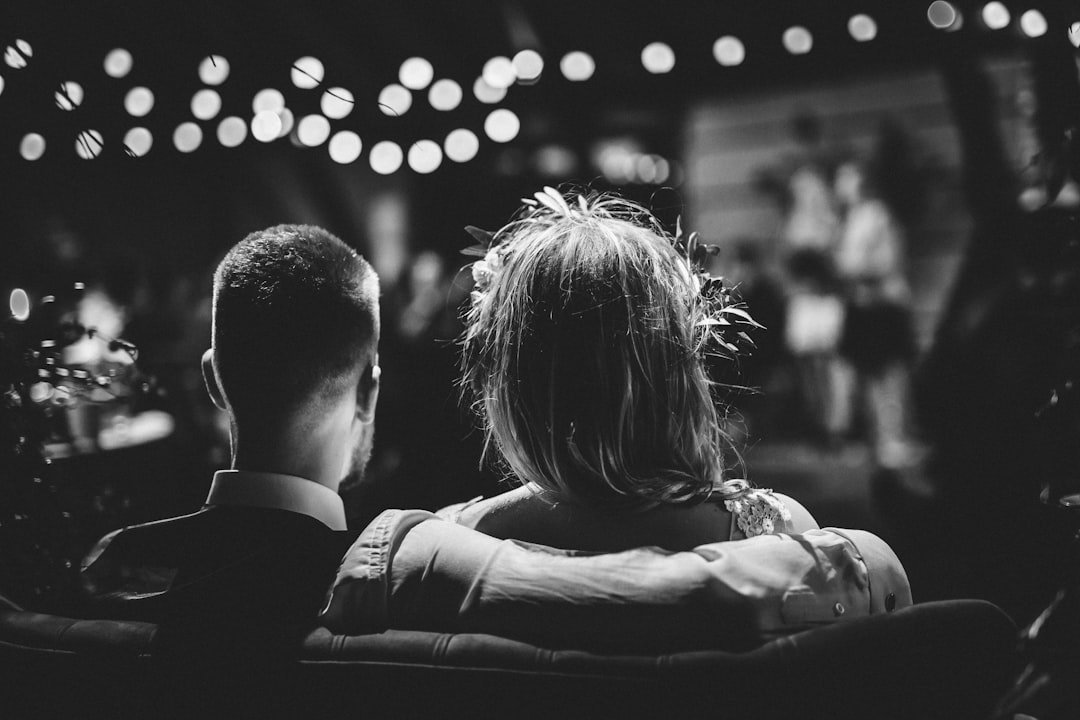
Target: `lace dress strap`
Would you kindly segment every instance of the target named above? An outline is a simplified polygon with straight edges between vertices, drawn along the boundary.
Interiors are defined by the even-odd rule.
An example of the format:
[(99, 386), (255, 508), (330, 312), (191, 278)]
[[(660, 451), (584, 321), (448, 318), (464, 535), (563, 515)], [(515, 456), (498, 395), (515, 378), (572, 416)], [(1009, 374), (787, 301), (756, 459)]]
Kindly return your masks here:
[(780, 499), (775, 496), (771, 489), (761, 488), (750, 488), (736, 498), (724, 500), (725, 509), (731, 512), (739, 530), (748, 538), (764, 534), (771, 534), (778, 531), (778, 526), (791, 520), (790, 512)]

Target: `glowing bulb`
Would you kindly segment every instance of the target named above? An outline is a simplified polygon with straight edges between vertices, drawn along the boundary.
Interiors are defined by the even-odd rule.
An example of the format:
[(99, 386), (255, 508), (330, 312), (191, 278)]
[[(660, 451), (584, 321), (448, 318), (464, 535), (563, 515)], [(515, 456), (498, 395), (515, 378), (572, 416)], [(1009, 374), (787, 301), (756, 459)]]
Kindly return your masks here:
[(29, 161), (34, 161), (40, 158), (44, 154), (46, 147), (46, 143), (44, 137), (37, 133), (29, 133), (23, 137), (20, 143), (20, 155), (25, 159)]
[(670, 72), (673, 68), (676, 61), (673, 49), (667, 44), (660, 42), (653, 42), (648, 45), (642, 50), (641, 57), (641, 62), (647, 71), (654, 74), (662, 74)]
[(474, 83), (473, 88), (474, 96), (481, 102), (485, 104), (494, 104), (500, 102), (505, 96), (507, 92), (506, 88), (495, 88), (488, 84), (482, 77), (478, 77)]
[(530, 49), (526, 49), (517, 53), (512, 60), (513, 69), (519, 83), (526, 84), (535, 83), (540, 77), (544, 68), (544, 62), (542, 56), (534, 50)]
[(222, 146), (231, 148), (238, 146), (245, 140), (247, 133), (247, 126), (243, 119), (235, 116), (231, 116), (223, 119), (219, 124), (217, 130), (217, 136), (218, 140)]
[(325, 117), (321, 115), (308, 115), (300, 120), (297, 126), (297, 135), (300, 142), (304, 145), (310, 147), (316, 147), (326, 141), (329, 136), (331, 130), (329, 120)]
[(192, 114), (198, 119), (203, 120), (208, 120), (213, 118), (217, 115), (221, 108), (222, 101), (220, 96), (215, 90), (209, 89), (203, 89), (196, 92), (192, 98), (191, 105)]
[(264, 110), (256, 113), (251, 122), (251, 129), (253, 137), (260, 142), (271, 142), (279, 137), (282, 127), (282, 122), (277, 112), (270, 110)]
[(331, 159), (340, 164), (348, 164), (354, 162), (360, 155), (362, 148), (362, 143), (361, 139), (355, 132), (346, 130), (336, 133), (330, 140), (328, 148)]
[(745, 48), (742, 42), (738, 38), (731, 36), (722, 36), (714, 43), (713, 50), (714, 57), (721, 66), (729, 67), (741, 64), (745, 58)]
[(495, 110), (489, 114), (484, 123), (485, 132), (491, 140), (501, 143), (509, 142), (517, 136), (520, 130), (520, 121), (516, 114), (508, 109), (503, 108)]
[(509, 58), (502, 56), (497, 56), (488, 60), (485, 64), (482, 71), (482, 76), (485, 82), (492, 87), (503, 89), (507, 88), (515, 82), (516, 78), (513, 64)]
[(442, 150), (438, 143), (425, 139), (413, 143), (408, 152), (408, 165), (416, 172), (422, 174), (428, 174), (435, 171), (440, 165), (442, 160)]
[(201, 128), (196, 124), (192, 122), (186, 122), (180, 124), (175, 130), (173, 136), (173, 141), (176, 149), (183, 153), (188, 153), (192, 152), (198, 148), (202, 142), (203, 136)]
[(151, 149), (153, 142), (153, 137), (151, 132), (147, 128), (141, 127), (133, 127), (125, 134), (123, 142), (125, 147), (125, 151), (132, 157), (141, 157), (147, 154)]
[(811, 34), (806, 28), (799, 26), (794, 26), (787, 29), (783, 35), (783, 45), (792, 55), (799, 55), (809, 53), (813, 45), (813, 39)]
[(984, 6), (982, 12), (982, 18), (987, 27), (993, 30), (1001, 29), (1007, 26), (1011, 19), (1008, 9), (1000, 2), (994, 0)]
[(131, 53), (125, 49), (121, 48), (116, 48), (107, 54), (103, 63), (104, 69), (107, 75), (114, 78), (123, 78), (129, 73), (133, 65), (133, 59)]
[(75, 146), (77, 155), (83, 159), (93, 159), (99, 156), (104, 147), (102, 134), (98, 131), (93, 129), (89, 129), (80, 132), (77, 136)]
[(142, 87), (134, 87), (126, 94), (124, 102), (124, 107), (131, 116), (136, 117), (142, 117), (146, 115), (153, 109), (155, 101), (153, 93), (148, 88)]
[(219, 55), (210, 55), (203, 59), (199, 65), (198, 72), (200, 78), (204, 84), (211, 85), (220, 85), (229, 77), (230, 71), (230, 66), (228, 61), (223, 57)]
[(858, 42), (867, 42), (873, 40), (877, 34), (877, 26), (875, 21), (869, 16), (865, 14), (857, 14), (850, 18), (848, 24), (848, 29), (851, 36)]
[(311, 89), (316, 87), (322, 83), (324, 76), (324, 68), (322, 62), (316, 58), (309, 56), (304, 56), (295, 61), (291, 70), (291, 78), (293, 83), (297, 88), (304, 89)]
[(403, 153), (399, 145), (391, 141), (380, 141), (373, 146), (369, 153), (369, 162), (373, 170), (379, 174), (388, 175), (399, 169), (403, 160)]
[(469, 161), (477, 154), (479, 147), (479, 140), (475, 133), (467, 129), (461, 128), (453, 130), (449, 133), (444, 143), (446, 157), (455, 162), (461, 163)]
[(9, 299), (9, 306), (11, 313), (15, 320), (22, 322), (28, 319), (30, 312), (30, 301), (26, 291), (21, 288), (15, 288), (11, 293)]
[(1071, 45), (1072, 44), (1076, 47), (1080, 48), (1080, 22), (1076, 22), (1071, 24), (1068, 30), (1068, 34)]
[(83, 87), (75, 82), (68, 81), (61, 83), (59, 89), (55, 92), (54, 97), (56, 105), (61, 109), (67, 111), (73, 110), (81, 104), (84, 97)]
[(936, 0), (928, 6), (927, 14), (928, 20), (933, 27), (940, 29), (947, 29), (953, 26), (957, 20), (958, 16), (956, 9), (952, 4), (943, 0)]
[(272, 88), (266, 88), (257, 92), (252, 101), (252, 110), (255, 115), (265, 110), (277, 112), (285, 107), (285, 100), (283, 95), (279, 90)]
[(1044, 36), (1048, 29), (1048, 24), (1044, 15), (1038, 10), (1032, 9), (1023, 13), (1020, 19), (1020, 24), (1021, 28), (1026, 35), (1033, 38)]
[(325, 91), (320, 101), (320, 106), (324, 115), (333, 119), (342, 119), (351, 113), (355, 104), (353, 95), (349, 90), (339, 87), (334, 87)]
[(381, 90), (378, 100), (379, 107), (382, 112), (389, 116), (399, 116), (404, 114), (410, 109), (412, 102), (412, 95), (410, 91), (401, 85), (395, 84), (390, 84)]
[(431, 83), (434, 76), (434, 70), (432, 64), (426, 59), (419, 57), (412, 57), (403, 62), (399, 70), (399, 81), (404, 87), (414, 90), (421, 90), (425, 88)]
[(435, 82), (431, 87), (429, 91), (429, 101), (433, 108), (442, 111), (449, 111), (458, 107), (462, 101), (463, 93), (461, 86), (453, 80), (447, 79), (442, 79)]
[(591, 78), (595, 71), (595, 62), (589, 54), (581, 51), (572, 51), (563, 56), (560, 62), (560, 69), (566, 79), (575, 82), (585, 81)]

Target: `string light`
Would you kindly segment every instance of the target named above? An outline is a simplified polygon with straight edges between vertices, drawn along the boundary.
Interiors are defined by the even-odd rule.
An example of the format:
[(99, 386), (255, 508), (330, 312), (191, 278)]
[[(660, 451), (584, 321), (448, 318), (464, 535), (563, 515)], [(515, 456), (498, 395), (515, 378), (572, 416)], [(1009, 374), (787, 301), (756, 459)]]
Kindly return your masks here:
[(313, 89), (322, 83), (324, 76), (324, 68), (322, 62), (316, 58), (311, 56), (305, 56), (296, 60), (291, 70), (291, 80), (296, 87), (302, 89)]
[(30, 301), (26, 291), (21, 288), (14, 288), (10, 294), (9, 299), (9, 307), (12, 317), (16, 320), (22, 322), (28, 319), (30, 314)]
[(7, 46), (4, 57), (5, 63), (13, 69), (22, 69), (26, 67), (33, 54), (33, 50), (29, 43), (19, 38), (13, 46)]
[(429, 174), (433, 172), (442, 164), (442, 150), (438, 143), (431, 140), (425, 139), (416, 142), (411, 145), (408, 152), (408, 165), (416, 172), (420, 174)]
[(355, 104), (353, 95), (349, 90), (339, 87), (333, 87), (323, 93), (320, 102), (320, 106), (324, 115), (333, 119), (340, 119), (344, 118), (351, 113)]
[(1068, 29), (1068, 35), (1070, 43), (1075, 47), (1080, 48), (1080, 22), (1073, 22)]
[(153, 137), (151, 132), (145, 127), (135, 127), (128, 130), (124, 137), (123, 143), (129, 155), (136, 157), (141, 157), (146, 155), (150, 150), (153, 144)]
[(982, 10), (982, 18), (987, 27), (993, 30), (997, 30), (1002, 29), (1008, 25), (1011, 20), (1011, 16), (1007, 8), (1000, 2), (994, 0), (985, 5)]
[(146, 115), (153, 109), (155, 101), (154, 94), (148, 88), (139, 86), (129, 90), (125, 97), (124, 106), (127, 112), (134, 117), (142, 117)]
[(403, 153), (399, 145), (391, 141), (380, 141), (373, 146), (369, 153), (369, 162), (372, 168), (376, 173), (384, 175), (391, 174), (399, 169), (403, 161)]
[(329, 121), (325, 116), (314, 114), (305, 117), (301, 119), (297, 126), (297, 135), (300, 142), (304, 145), (310, 147), (316, 147), (326, 141), (329, 136), (331, 130)]
[(404, 61), (400, 67), (398, 77), (402, 86), (414, 90), (421, 90), (427, 87), (431, 83), (434, 76), (434, 70), (432, 64), (426, 59), (419, 57), (413, 57)]
[(641, 62), (647, 71), (654, 74), (664, 74), (670, 72), (674, 67), (676, 60), (674, 51), (670, 46), (662, 42), (654, 42), (645, 46), (641, 54)]
[(737, 38), (733, 36), (723, 36), (716, 40), (713, 46), (713, 54), (715, 59), (721, 66), (728, 67), (740, 65), (745, 60), (745, 48), (742, 42)]
[(482, 76), (476, 79), (473, 86), (473, 92), (475, 97), (481, 102), (485, 104), (495, 104), (501, 101), (505, 96), (507, 92), (506, 88), (497, 88), (493, 87), (486, 82)]
[(784, 32), (782, 40), (784, 46), (787, 51), (794, 55), (800, 55), (809, 53), (813, 45), (813, 39), (811, 34), (805, 27), (799, 26), (794, 26), (789, 28)]
[(253, 137), (260, 142), (270, 142), (278, 138), (282, 130), (282, 122), (277, 112), (273, 110), (263, 110), (255, 114), (251, 122), (251, 129)]
[(458, 107), (462, 101), (463, 93), (461, 86), (455, 81), (448, 79), (440, 79), (431, 85), (429, 92), (429, 102), (434, 109), (441, 111), (449, 111)]
[(520, 130), (520, 121), (517, 115), (509, 109), (502, 108), (492, 111), (485, 120), (484, 126), (485, 132), (490, 139), (499, 143), (509, 142), (517, 136)]
[(76, 154), (83, 159), (93, 159), (99, 156), (104, 147), (103, 137), (101, 133), (94, 129), (89, 129), (80, 132), (77, 136), (75, 144)]
[(1022, 14), (1020, 21), (1020, 25), (1023, 32), (1028, 36), (1033, 38), (1044, 36), (1048, 29), (1048, 24), (1044, 15), (1039, 10), (1031, 9)]
[(214, 90), (205, 88), (196, 92), (193, 96), (191, 102), (191, 110), (193, 115), (200, 120), (208, 120), (216, 117), (220, 110), (222, 102), (220, 95)]
[(192, 122), (183, 122), (175, 130), (173, 136), (173, 142), (176, 149), (183, 153), (190, 153), (197, 149), (201, 144), (203, 137), (201, 128), (196, 124)]
[(544, 62), (542, 57), (537, 51), (530, 49), (526, 49), (516, 53), (512, 60), (512, 66), (518, 82), (525, 85), (533, 84), (539, 80), (544, 68)]
[(595, 71), (595, 62), (589, 54), (581, 51), (572, 51), (563, 56), (560, 62), (560, 69), (566, 79), (573, 82), (578, 82), (585, 81), (591, 78)]
[(405, 114), (411, 108), (412, 102), (412, 95), (410, 91), (401, 85), (395, 84), (390, 84), (383, 88), (379, 96), (378, 101), (380, 110), (385, 114), (391, 116), (400, 116)]
[(247, 132), (247, 126), (242, 118), (235, 116), (231, 116), (223, 119), (219, 124), (217, 130), (217, 136), (218, 140), (222, 146), (230, 148), (239, 146), (246, 138)]
[(867, 42), (873, 40), (877, 34), (877, 26), (875, 21), (869, 15), (863, 14), (856, 14), (849, 19), (848, 26), (849, 32), (853, 39), (859, 42)]
[(37, 133), (29, 133), (23, 137), (20, 143), (20, 154), (25, 160), (34, 161), (38, 159), (44, 154), (46, 147), (46, 143), (44, 137)]
[(230, 72), (230, 64), (225, 58), (219, 55), (210, 55), (203, 59), (200, 64), (198, 70), (198, 74), (202, 82), (207, 85), (211, 85), (215, 86), (223, 83), (228, 79)]
[(497, 56), (488, 60), (484, 65), (481, 76), (487, 84), (494, 88), (503, 89), (507, 88), (515, 82), (516, 76), (512, 61), (508, 58), (504, 56)]
[(131, 71), (133, 64), (133, 59), (131, 53), (127, 50), (123, 48), (116, 48), (109, 52), (104, 59), (103, 66), (106, 73), (110, 77), (119, 79), (124, 77)]
[(461, 128), (453, 130), (449, 133), (444, 143), (445, 155), (451, 160), (458, 163), (467, 162), (475, 157), (479, 148), (479, 140), (475, 133), (467, 129)]
[(362, 148), (362, 142), (360, 137), (355, 132), (346, 130), (337, 133), (331, 138), (328, 147), (329, 154), (332, 160), (340, 164), (348, 164), (354, 162), (360, 155)]
[(252, 100), (252, 110), (255, 115), (266, 110), (277, 112), (285, 107), (285, 100), (283, 95), (279, 90), (272, 88), (268, 88), (258, 91)]
[(60, 83), (59, 89), (55, 92), (54, 97), (56, 105), (61, 109), (67, 111), (71, 111), (80, 106), (84, 97), (84, 92), (82, 86), (76, 82), (68, 81)]
[(936, 0), (929, 5), (927, 12), (928, 20), (932, 26), (938, 29), (950, 29), (957, 21), (959, 16), (955, 7), (950, 3), (943, 0)]

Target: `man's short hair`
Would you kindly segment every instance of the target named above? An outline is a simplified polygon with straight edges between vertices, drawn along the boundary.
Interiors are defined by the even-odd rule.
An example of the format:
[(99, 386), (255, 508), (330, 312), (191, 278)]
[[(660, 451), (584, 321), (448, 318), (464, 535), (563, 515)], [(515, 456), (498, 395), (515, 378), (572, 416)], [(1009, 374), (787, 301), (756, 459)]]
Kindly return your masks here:
[(323, 228), (307, 225), (280, 225), (252, 233), (231, 249), (219, 265), (214, 276), (213, 342), (216, 374), (236, 419), (241, 417), (268, 422), (340, 388), (357, 368), (374, 361), (378, 337), (378, 278), (369, 264), (354, 250)]

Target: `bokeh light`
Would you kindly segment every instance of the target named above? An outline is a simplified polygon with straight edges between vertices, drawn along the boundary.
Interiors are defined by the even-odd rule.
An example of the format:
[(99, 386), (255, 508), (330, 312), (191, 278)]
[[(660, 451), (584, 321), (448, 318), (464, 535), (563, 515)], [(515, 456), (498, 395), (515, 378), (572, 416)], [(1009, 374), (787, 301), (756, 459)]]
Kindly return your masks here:
[(799, 26), (794, 26), (789, 28), (784, 32), (782, 40), (785, 48), (788, 52), (794, 55), (799, 55), (809, 53), (813, 45), (813, 39), (811, 34), (805, 27)]
[(253, 137), (260, 142), (270, 142), (276, 139), (280, 136), (282, 128), (282, 122), (277, 112), (273, 110), (264, 110), (255, 114), (251, 122), (251, 129)]
[(398, 116), (403, 115), (411, 108), (412, 102), (412, 95), (410, 91), (401, 85), (395, 84), (390, 84), (383, 88), (379, 95), (378, 102), (380, 110), (385, 114), (389, 116)]
[(867, 42), (873, 40), (877, 35), (877, 25), (873, 18), (865, 14), (856, 14), (849, 19), (848, 24), (848, 30), (852, 38), (858, 42)]
[(247, 131), (247, 125), (242, 118), (235, 116), (230, 116), (223, 119), (219, 124), (217, 130), (217, 137), (219, 142), (222, 146), (230, 148), (239, 146), (246, 139)]
[(4, 57), (6, 65), (14, 69), (21, 69), (26, 67), (33, 54), (32, 46), (26, 40), (18, 39), (14, 45), (7, 46)]
[(124, 107), (129, 114), (134, 117), (142, 117), (146, 115), (153, 109), (155, 101), (153, 93), (147, 87), (133, 87), (125, 96)]
[(201, 144), (203, 137), (201, 128), (195, 122), (183, 122), (175, 130), (173, 136), (173, 142), (176, 149), (183, 153), (190, 153), (197, 149)]
[(220, 111), (222, 103), (220, 95), (214, 90), (205, 88), (196, 92), (192, 98), (191, 103), (191, 110), (193, 115), (200, 120), (208, 120), (216, 117)]
[(572, 51), (563, 56), (560, 62), (560, 69), (566, 79), (570, 81), (578, 82), (585, 81), (591, 78), (595, 71), (595, 62), (589, 54), (581, 51)]
[(433, 81), (434, 71), (432, 64), (426, 59), (419, 57), (411, 57), (403, 62), (400, 67), (398, 77), (402, 86), (414, 90), (421, 90), (425, 88)]
[(391, 141), (380, 141), (373, 146), (369, 153), (369, 162), (372, 169), (377, 173), (385, 175), (391, 174), (399, 169), (404, 159), (403, 151), (399, 145)]
[(76, 137), (75, 146), (76, 154), (83, 159), (94, 159), (100, 155), (104, 147), (103, 136), (99, 131), (92, 129), (80, 131)]
[(316, 87), (322, 83), (324, 76), (324, 68), (322, 62), (316, 58), (311, 56), (305, 56), (296, 60), (291, 70), (291, 78), (293, 83), (297, 88), (304, 89), (311, 89)]
[(676, 60), (674, 51), (670, 46), (662, 42), (654, 42), (645, 46), (641, 53), (641, 60), (642, 64), (647, 71), (654, 74), (662, 74), (670, 72), (674, 67)]
[(277, 112), (285, 107), (285, 99), (283, 95), (279, 90), (272, 88), (266, 88), (256, 93), (252, 102), (252, 113), (257, 114), (266, 110)]
[(0, 76), (0, 94), (2, 94), (4, 87), (4, 81), (3, 76)]
[(78, 83), (71, 81), (66, 81), (61, 83), (54, 95), (56, 106), (65, 111), (70, 111), (80, 106), (84, 98), (84, 92), (82, 86)]
[(323, 114), (332, 119), (340, 119), (344, 118), (351, 113), (354, 107), (355, 103), (353, 94), (347, 89), (340, 87), (334, 87), (325, 91), (320, 100), (320, 106)]
[(107, 75), (113, 78), (123, 78), (130, 72), (133, 66), (133, 58), (130, 52), (123, 48), (116, 48), (109, 52), (104, 59), (103, 66)]
[(492, 111), (485, 120), (484, 126), (485, 132), (490, 139), (496, 142), (505, 143), (514, 139), (520, 131), (520, 121), (517, 115), (508, 109), (502, 108)]
[(411, 169), (420, 174), (429, 174), (433, 172), (442, 164), (442, 150), (438, 143), (428, 139), (424, 139), (416, 142), (411, 145), (408, 152), (408, 163)]
[(1080, 22), (1073, 22), (1068, 29), (1068, 36), (1071, 43), (1074, 47), (1080, 48)]
[(723, 36), (716, 40), (713, 46), (713, 55), (717, 62), (722, 66), (728, 67), (740, 65), (745, 59), (745, 48), (742, 42), (737, 38), (733, 36)]
[(153, 137), (151, 132), (145, 127), (135, 127), (128, 130), (124, 137), (123, 141), (125, 148), (125, 152), (130, 156), (137, 157), (141, 157), (147, 154), (153, 146)]
[(360, 155), (362, 148), (362, 141), (358, 134), (352, 131), (345, 130), (337, 133), (331, 138), (328, 147), (329, 154), (332, 160), (340, 164), (348, 164), (354, 162)]
[(538, 81), (544, 69), (544, 62), (542, 56), (536, 51), (532, 49), (524, 49), (515, 54), (512, 60), (512, 66), (518, 82), (522, 84), (532, 84)]
[(1023, 32), (1028, 36), (1033, 38), (1045, 35), (1048, 29), (1048, 24), (1044, 15), (1039, 11), (1035, 9), (1030, 9), (1022, 14), (1020, 20), (1020, 25)]
[(10, 294), (9, 299), (9, 307), (11, 314), (15, 320), (22, 322), (28, 319), (30, 314), (30, 302), (29, 297), (25, 290), (21, 288), (14, 288)]
[(299, 141), (304, 145), (310, 147), (317, 147), (323, 143), (328, 139), (331, 129), (329, 121), (326, 117), (316, 114), (304, 116), (297, 125), (297, 136)]
[(1011, 16), (1004, 4), (995, 0), (993, 0), (985, 5), (982, 10), (982, 18), (987, 27), (993, 30), (997, 30), (1005, 28), (1011, 20)]
[(223, 83), (228, 79), (230, 72), (230, 64), (225, 58), (219, 55), (210, 55), (203, 59), (199, 65), (198, 72), (200, 79), (204, 84), (211, 85), (219, 85)]
[(950, 3), (943, 0), (936, 0), (929, 5), (927, 12), (928, 20), (933, 27), (940, 29), (947, 29), (953, 26), (957, 22), (958, 16), (956, 8)]
[(288, 108), (282, 108), (276, 112), (280, 120), (281, 128), (279, 132), (279, 137), (283, 137), (289, 134), (292, 130), (295, 122), (295, 118), (293, 112)]
[(37, 133), (29, 133), (23, 137), (20, 143), (20, 155), (25, 159), (29, 161), (34, 161), (40, 158), (44, 154), (46, 147), (46, 143), (44, 137)]
[(494, 88), (506, 89), (517, 80), (511, 59), (504, 56), (497, 56), (488, 60), (484, 65), (481, 76), (487, 84)]
[(455, 81), (448, 79), (440, 79), (431, 85), (429, 92), (429, 101), (432, 107), (441, 111), (448, 111), (453, 110), (459, 106), (463, 97), (463, 92), (461, 86)]
[(449, 133), (444, 143), (446, 157), (455, 162), (461, 163), (469, 161), (475, 157), (479, 149), (479, 139), (473, 131), (463, 128), (453, 130)]
[(474, 83), (473, 88), (474, 96), (481, 102), (485, 104), (494, 104), (500, 102), (506, 96), (507, 92), (506, 88), (495, 88), (489, 85), (482, 77), (478, 77)]

